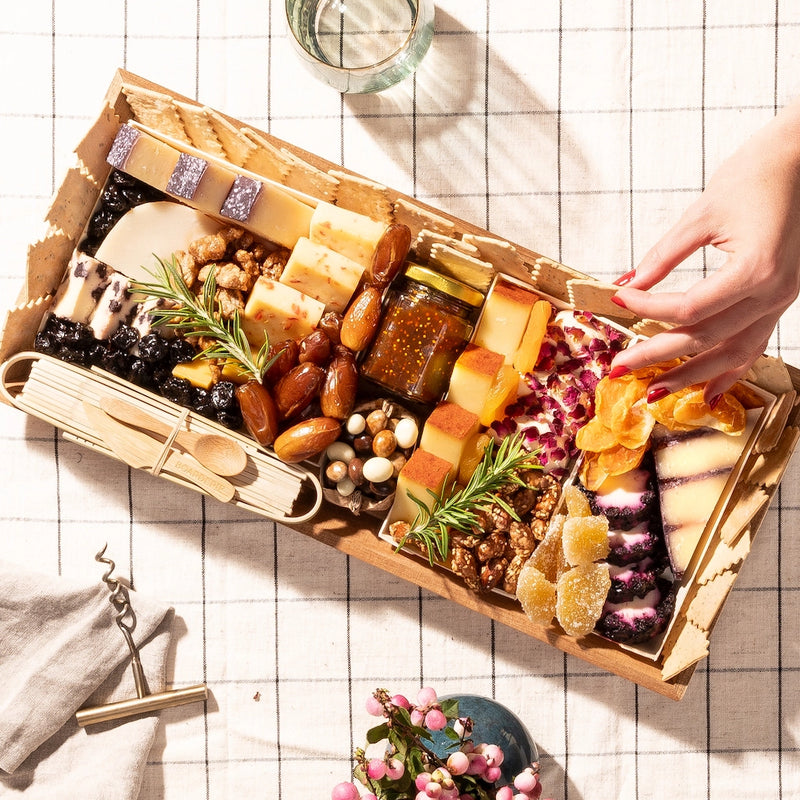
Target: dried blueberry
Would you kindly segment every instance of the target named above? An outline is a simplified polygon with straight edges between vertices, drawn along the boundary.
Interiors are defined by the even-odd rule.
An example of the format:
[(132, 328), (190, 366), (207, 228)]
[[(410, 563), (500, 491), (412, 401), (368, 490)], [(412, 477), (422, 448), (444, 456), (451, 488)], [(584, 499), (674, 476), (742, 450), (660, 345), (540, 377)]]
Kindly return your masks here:
[(58, 351), (59, 347), (50, 331), (42, 330), (36, 336), (34, 340), (34, 347), (35, 351), (49, 355), (55, 355)]
[(117, 184), (112, 183), (107, 186), (102, 195), (102, 205), (104, 209), (113, 212), (121, 213), (129, 209), (128, 203)]
[(139, 341), (139, 333), (129, 325), (121, 324), (109, 339), (111, 345), (121, 351), (128, 351)]
[(153, 388), (156, 384), (155, 377), (151, 365), (139, 358), (132, 358), (129, 365), (128, 374), (128, 379), (132, 382), (140, 386), (147, 388)]
[(216, 418), (219, 423), (225, 427), (234, 430), (240, 428), (243, 422), (241, 413), (237, 407), (233, 407), (233, 408), (217, 412)]
[(169, 356), (170, 364), (174, 366), (179, 363), (185, 363), (193, 360), (197, 352), (194, 346), (187, 340), (181, 337), (177, 337), (169, 341)]
[(167, 342), (160, 334), (152, 332), (146, 335), (140, 339), (138, 347), (139, 357), (147, 363), (154, 364), (163, 360), (169, 355), (169, 346)]
[(191, 391), (192, 387), (189, 381), (185, 379), (172, 376), (158, 386), (160, 392), (164, 397), (173, 402), (180, 405), (189, 405), (191, 398)]
[(211, 398), (211, 394), (208, 390), (201, 388), (194, 388), (192, 394), (191, 407), (198, 413), (209, 418), (215, 418), (216, 414), (216, 409)]
[(62, 341), (65, 346), (75, 349), (82, 350), (88, 350), (96, 341), (92, 331), (88, 326), (81, 323), (75, 322), (65, 333)]
[(89, 357), (88, 353), (84, 350), (67, 347), (61, 347), (56, 355), (60, 359), (66, 362), (87, 366), (90, 365)]
[(213, 385), (210, 391), (213, 404), (217, 411), (228, 411), (232, 409), (239, 409), (236, 403), (235, 388), (235, 384), (230, 381), (221, 381)]

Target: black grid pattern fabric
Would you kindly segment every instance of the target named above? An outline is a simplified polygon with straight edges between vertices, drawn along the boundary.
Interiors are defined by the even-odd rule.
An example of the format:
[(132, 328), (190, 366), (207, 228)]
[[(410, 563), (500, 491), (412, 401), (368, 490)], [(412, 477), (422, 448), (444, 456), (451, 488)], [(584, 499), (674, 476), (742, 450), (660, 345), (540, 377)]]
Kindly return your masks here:
[[(168, 675), (175, 687), (207, 681), (213, 696), (207, 705), (166, 711), (144, 775), (140, 799), (327, 798), (333, 785), (349, 778), (351, 753), (370, 724), (363, 702), (376, 685), (411, 694), (419, 687), (491, 695), (522, 717), (539, 745), (545, 794), (562, 800), (739, 797), (800, 798), (800, 467), (794, 458), (713, 634), (710, 656), (700, 664), (684, 699), (677, 704), (277, 525), (182, 489), (66, 441), (45, 424), (3, 405), (0, 409), (0, 556), (54, 575), (96, 579), (93, 555), (106, 541), (122, 575), (130, 575), (137, 591), (175, 606), (177, 635)], [(280, 0), (194, 0), (121, 2), (28, 0), (0, 19), (0, 241), (0, 287), (4, 306), (13, 304), (22, 284), (26, 247), (42, 234), (44, 210), (120, 66), (605, 281), (629, 271), (692, 200), (721, 161), (800, 90), (800, 4), (793, 1), (671, 2), (521, 0), (437, 1), (435, 43), (415, 76), (381, 95), (342, 96), (309, 76), (290, 49)], [(800, 309), (793, 305), (770, 340), (769, 352), (800, 365)], [(686, 287), (720, 263), (720, 254), (710, 251), (694, 254), (665, 281), (668, 287)]]

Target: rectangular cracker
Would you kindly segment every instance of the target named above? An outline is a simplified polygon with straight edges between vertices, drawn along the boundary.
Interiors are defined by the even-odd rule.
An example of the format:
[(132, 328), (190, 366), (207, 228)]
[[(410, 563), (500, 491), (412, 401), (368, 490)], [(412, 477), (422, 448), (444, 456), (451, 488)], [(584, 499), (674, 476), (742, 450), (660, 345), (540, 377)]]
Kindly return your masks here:
[(531, 272), (526, 267), (522, 258), (514, 245), (504, 239), (476, 235), (468, 233), (462, 238), (465, 242), (471, 244), (477, 248), (481, 259), (489, 262), (498, 270), (524, 281), (531, 281)]
[(417, 235), (413, 248), (418, 259), (426, 263), (430, 257), (431, 248), (436, 244), (442, 244), (447, 245), (468, 255), (479, 256), (480, 254), (477, 248), (461, 239), (450, 237), (434, 231), (423, 229)]
[(709, 651), (709, 636), (708, 631), (698, 627), (689, 621), (684, 616), (680, 616), (672, 628), (665, 644), (664, 651), (666, 655), (662, 663), (662, 680), (667, 681), (674, 677), (684, 670), (706, 657)]
[(720, 539), (731, 548), (753, 519), (771, 499), (762, 488), (740, 482), (737, 487), (729, 502), (730, 513), (725, 516), (721, 522), (719, 528)]
[(191, 144), (174, 100), (168, 95), (141, 87), (126, 84), (121, 87), (135, 119), (145, 125), (160, 131), (178, 140)]
[(243, 167), (256, 148), (255, 144), (225, 117), (215, 110), (208, 107), (203, 107), (213, 130), (222, 146), (225, 158), (236, 166)]
[(291, 165), (284, 150), (280, 149), (258, 132), (246, 127), (241, 130), (242, 134), (255, 144), (256, 148), (251, 154), (244, 166), (247, 170), (282, 184), (291, 169)]
[(60, 186), (54, 196), (45, 218), (46, 222), (54, 228), (62, 231), (73, 243), (77, 243), (82, 233), (96, 202), (100, 188), (89, 173), (74, 167), (68, 170)]
[(485, 293), (488, 291), (495, 274), (491, 264), (464, 253), (443, 243), (436, 243), (432, 246), (429, 258), (429, 263), (443, 273)]
[(426, 229), (451, 237), (455, 236), (456, 228), (454, 222), (406, 199), (401, 197), (394, 202), (393, 209), (394, 221), (408, 226), (412, 233), (412, 240), (416, 239), (421, 230)]
[(387, 187), (362, 177), (338, 170), (329, 170), (328, 174), (338, 181), (335, 198), (336, 204), (343, 207), (366, 215), (373, 219), (389, 223), (393, 221), (393, 204)]
[(74, 150), (78, 160), (79, 168), (88, 172), (90, 179), (97, 184), (98, 193), (111, 168), (105, 159), (120, 126), (121, 122), (111, 106), (106, 103), (91, 128)]
[(627, 321), (637, 319), (636, 315), (612, 302), (611, 298), (619, 291), (619, 287), (612, 284), (605, 284), (589, 279), (572, 279), (567, 281), (567, 290), (570, 304), (577, 310), (588, 310), (596, 314)]
[(28, 247), (25, 294), (23, 303), (50, 294), (56, 290), (62, 278), (75, 245), (74, 240), (68, 236), (65, 232), (55, 228), (50, 228), (44, 237)]
[(710, 581), (698, 587), (696, 594), (686, 608), (686, 617), (692, 624), (705, 631), (710, 631), (737, 577), (737, 573), (731, 570), (725, 570)]
[[(52, 296), (48, 295), (33, 300), (10, 310), (5, 317), (3, 328), (0, 332), (0, 364), (16, 353), (27, 350), (32, 350), (34, 338), (46, 311), (49, 307)], [(0, 400), (4, 396), (0, 394)]]
[(789, 416), (793, 409), (798, 395), (795, 389), (778, 395), (761, 432), (754, 445), (753, 451), (757, 453), (767, 452), (776, 446), (786, 426)]
[(176, 101), (177, 110), (182, 120), (187, 135), (193, 146), (211, 155), (221, 158), (225, 158), (225, 151), (212, 125), (205, 108), (197, 105)]
[(566, 266), (544, 256), (540, 256), (535, 260), (533, 273), (536, 285), (541, 291), (565, 302), (569, 301), (567, 283), (571, 280), (586, 278), (582, 274)]

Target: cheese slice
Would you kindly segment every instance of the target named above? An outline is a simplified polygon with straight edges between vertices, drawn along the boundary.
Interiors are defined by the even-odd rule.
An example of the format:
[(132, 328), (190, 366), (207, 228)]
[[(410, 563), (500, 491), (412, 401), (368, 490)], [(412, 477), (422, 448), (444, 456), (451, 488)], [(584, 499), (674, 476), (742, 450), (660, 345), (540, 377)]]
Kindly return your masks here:
[(85, 324), (89, 319), (110, 280), (111, 270), (104, 264), (88, 255), (74, 251), (63, 279), (56, 292), (51, 310), (56, 316)]
[(388, 523), (401, 520), (412, 524), (419, 512), (419, 506), (411, 499), (411, 495), (420, 500), (428, 510), (432, 509), (433, 499), (430, 493), (439, 494), (442, 490), (452, 471), (453, 464), (418, 447), (408, 460), (398, 475), (395, 498), (388, 516)]
[(155, 256), (168, 261), (176, 251), (187, 250), (191, 242), (206, 235), (215, 233), (223, 227), (221, 223), (196, 210), (172, 201), (157, 201), (137, 206), (125, 213), (108, 234), (96, 252), (96, 258), (135, 281), (151, 282), (156, 264)]
[(447, 400), (456, 404), (481, 417), (486, 407), (490, 391), (504, 363), (504, 355), (473, 344), (468, 344), (456, 361), (450, 379)]
[(439, 403), (429, 416), (424, 425), (420, 440), (421, 448), (451, 463), (451, 478), (456, 476), (468, 442), (480, 427), (478, 415), (452, 402)]
[(241, 318), (242, 328), (253, 349), (259, 349), (268, 338), (269, 344), (276, 344), (285, 340), (302, 338), (311, 332), (317, 325), (324, 311), (324, 303), (278, 281), (271, 280), (262, 276), (255, 283), (250, 293)]
[(526, 330), (533, 306), (539, 298), (534, 292), (505, 281), (498, 281), (487, 298), (473, 340), (476, 344), (504, 355), (506, 363), (512, 363)]
[(280, 281), (324, 303), (326, 310), (340, 313), (345, 310), (364, 272), (364, 267), (325, 246), (311, 241), (306, 237), (301, 237), (295, 245), (280, 277)]
[(313, 211), (312, 207), (300, 201), (281, 188), (271, 183), (266, 183), (244, 175), (237, 175), (227, 196), (220, 210), (222, 216), (240, 225), (253, 233), (290, 249), (294, 247), (300, 237), (308, 234)]
[(365, 215), (321, 201), (314, 211), (310, 221), (309, 237), (312, 241), (323, 245), (351, 259), (365, 268), (370, 268), (373, 255), (379, 241), (387, 227), (386, 223), (376, 221)]

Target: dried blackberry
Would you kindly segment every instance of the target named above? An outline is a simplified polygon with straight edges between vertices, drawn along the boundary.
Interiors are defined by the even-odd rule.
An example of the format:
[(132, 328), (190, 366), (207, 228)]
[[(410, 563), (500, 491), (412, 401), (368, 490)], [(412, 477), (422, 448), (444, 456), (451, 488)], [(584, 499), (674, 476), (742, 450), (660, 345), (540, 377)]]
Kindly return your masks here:
[(61, 347), (56, 355), (59, 359), (69, 363), (77, 364), (85, 366), (90, 366), (89, 353), (84, 350), (67, 347)]
[(147, 363), (140, 358), (132, 358), (129, 365), (128, 372), (128, 379), (132, 382), (144, 388), (154, 388), (156, 385), (156, 379), (151, 365)]
[(233, 408), (217, 412), (216, 418), (219, 423), (225, 427), (230, 429), (235, 430), (241, 427), (243, 423), (243, 418), (237, 406)]
[(169, 361), (172, 366), (182, 363), (188, 362), (193, 360), (197, 352), (196, 348), (187, 340), (183, 338), (177, 337), (169, 341)]
[(72, 324), (69, 320), (59, 317), (51, 316), (48, 320), (45, 330), (52, 335), (53, 341), (60, 346), (65, 344)]
[(192, 390), (191, 408), (198, 413), (208, 418), (215, 419), (217, 411), (212, 401), (210, 391), (197, 387)]
[(159, 385), (158, 388), (162, 396), (171, 401), (179, 405), (187, 406), (190, 404), (192, 387), (189, 381), (185, 379), (171, 376)]
[(118, 184), (112, 182), (105, 187), (101, 198), (102, 208), (107, 211), (120, 215), (129, 209), (128, 201), (123, 194)]
[(149, 364), (154, 364), (163, 361), (168, 357), (170, 350), (168, 343), (160, 334), (153, 332), (146, 335), (140, 339), (138, 347), (138, 353), (141, 360)]
[(59, 351), (59, 346), (55, 340), (53, 334), (45, 329), (36, 334), (34, 341), (34, 350), (37, 352), (49, 355), (54, 355)]
[(234, 409), (238, 409), (235, 393), (235, 384), (230, 381), (221, 381), (213, 385), (210, 391), (212, 403), (217, 411), (226, 412)]
[(88, 326), (78, 322), (75, 322), (65, 330), (62, 340), (63, 345), (72, 349), (83, 350), (89, 350), (96, 341), (92, 331)]
[(137, 331), (129, 325), (121, 324), (109, 339), (111, 345), (117, 349), (126, 352), (136, 345), (139, 340), (139, 335)]

